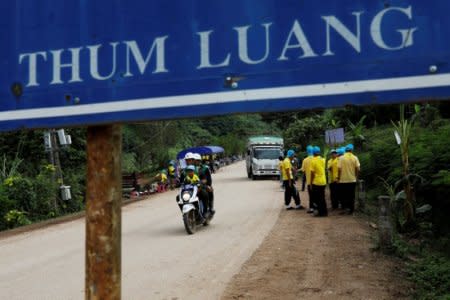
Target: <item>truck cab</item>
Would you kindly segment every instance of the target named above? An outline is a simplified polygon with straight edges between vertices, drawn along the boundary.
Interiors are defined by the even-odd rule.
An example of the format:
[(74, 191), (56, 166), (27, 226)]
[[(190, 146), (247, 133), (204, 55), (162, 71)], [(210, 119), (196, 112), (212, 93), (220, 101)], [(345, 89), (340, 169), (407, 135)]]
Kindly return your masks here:
[(280, 176), (279, 165), (279, 156), (283, 156), (283, 140), (281, 137), (267, 136), (258, 136), (249, 138), (247, 145), (246, 166), (248, 178), (255, 179), (261, 176)]

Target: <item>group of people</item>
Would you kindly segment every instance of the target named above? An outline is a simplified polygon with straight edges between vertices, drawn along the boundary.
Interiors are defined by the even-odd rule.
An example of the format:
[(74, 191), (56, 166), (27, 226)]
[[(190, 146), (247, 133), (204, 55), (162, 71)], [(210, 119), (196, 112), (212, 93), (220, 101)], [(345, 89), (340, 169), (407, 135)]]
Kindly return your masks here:
[(212, 184), (212, 180), (211, 171), (207, 162), (204, 162), (200, 154), (188, 152), (184, 158), (187, 167), (180, 171), (180, 183), (185, 184), (195, 184), (199, 185), (199, 189), (198, 193), (199, 199), (202, 203), (205, 208), (206, 215), (208, 214), (215, 215), (214, 204), (214, 194)]
[(162, 169), (153, 177), (154, 181), (158, 184), (158, 190), (165, 191), (167, 187), (168, 188), (173, 189), (177, 186), (178, 178), (178, 168), (177, 170), (175, 161), (171, 160), (168, 164), (167, 169)]
[[(351, 143), (343, 147), (331, 150), (331, 156), (327, 163), (321, 155), (321, 149), (317, 146), (307, 146), (307, 157), (303, 159), (300, 170), (303, 172), (303, 189), (307, 188), (309, 199), (309, 207), (307, 211), (315, 216), (328, 216), (328, 211), (325, 196), (325, 190), (328, 182), (330, 193), (330, 197), (332, 209), (342, 208), (344, 214), (353, 214), (355, 206), (355, 191), (360, 169), (360, 163), (358, 158), (353, 153), (354, 148)], [(283, 181), (285, 206), (287, 210), (295, 209), (299, 210), (306, 209), (301, 204), (300, 195), (296, 187), (296, 171), (298, 167), (298, 163), (294, 150), (288, 150), (284, 159), (280, 156), (280, 173)], [(293, 197), (295, 204), (295, 208), (290, 205)]]

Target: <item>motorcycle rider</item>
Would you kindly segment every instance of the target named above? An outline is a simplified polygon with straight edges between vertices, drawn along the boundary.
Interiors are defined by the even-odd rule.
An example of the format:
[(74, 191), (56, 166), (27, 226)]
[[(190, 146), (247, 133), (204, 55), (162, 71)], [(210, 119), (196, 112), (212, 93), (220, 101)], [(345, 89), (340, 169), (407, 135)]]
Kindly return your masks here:
[[(188, 152), (187, 154), (186, 152), (184, 159), (186, 163), (186, 166), (190, 166), (190, 165), (194, 166), (195, 160), (195, 158), (194, 153), (190, 152)], [(186, 176), (186, 169), (182, 169), (180, 173), (179, 180), (180, 183), (183, 183)]]
[(186, 175), (183, 182), (185, 183), (183, 184), (189, 184), (193, 185), (201, 183), (199, 178), (195, 172), (196, 169), (194, 165), (188, 165), (186, 169), (185, 168), (186, 174)]
[(208, 187), (204, 184), (200, 178), (196, 173), (197, 169), (195, 165), (188, 165), (185, 171), (186, 176), (185, 177), (183, 183), (186, 184), (199, 185), (198, 190), (198, 195), (199, 199), (202, 203), (205, 211), (204, 217), (208, 217), (210, 212), (209, 211), (209, 202)]
[(201, 155), (197, 153), (194, 154), (194, 155), (200, 181), (205, 185), (206, 190), (208, 194), (208, 198), (209, 202), (207, 208), (208, 206), (208, 211), (213, 215), (215, 214), (214, 205), (214, 195), (212, 185), (212, 179), (211, 172), (208, 166), (208, 165), (203, 163)]

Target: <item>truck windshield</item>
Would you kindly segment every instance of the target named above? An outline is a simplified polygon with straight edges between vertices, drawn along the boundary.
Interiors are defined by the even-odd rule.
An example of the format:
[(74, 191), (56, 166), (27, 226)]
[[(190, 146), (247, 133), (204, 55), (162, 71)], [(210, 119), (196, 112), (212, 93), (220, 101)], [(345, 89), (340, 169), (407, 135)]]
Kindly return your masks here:
[(278, 149), (255, 149), (254, 152), (254, 158), (259, 159), (278, 159), (278, 158), (281, 154), (280, 150)]

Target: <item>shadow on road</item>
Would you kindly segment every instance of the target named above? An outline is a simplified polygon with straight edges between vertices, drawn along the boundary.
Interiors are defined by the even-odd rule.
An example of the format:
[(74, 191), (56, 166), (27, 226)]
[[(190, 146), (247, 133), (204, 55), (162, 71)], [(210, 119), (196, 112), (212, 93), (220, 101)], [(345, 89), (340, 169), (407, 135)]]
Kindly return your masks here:
[(186, 236), (187, 234), (183, 226), (182, 220), (181, 222), (180, 220), (180, 226), (178, 227), (168, 227), (153, 229), (148, 231), (148, 235), (152, 237), (159, 237), (157, 238), (172, 236)]
[(262, 181), (275, 181), (277, 180), (273, 177), (264, 177), (256, 178), (255, 180), (249, 179), (248, 180), (247, 176), (239, 176), (241, 177), (237, 177), (221, 178), (220, 180), (221, 184), (223, 182), (231, 183), (229, 182), (245, 182)]

